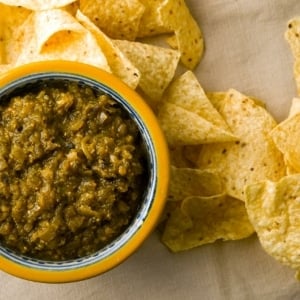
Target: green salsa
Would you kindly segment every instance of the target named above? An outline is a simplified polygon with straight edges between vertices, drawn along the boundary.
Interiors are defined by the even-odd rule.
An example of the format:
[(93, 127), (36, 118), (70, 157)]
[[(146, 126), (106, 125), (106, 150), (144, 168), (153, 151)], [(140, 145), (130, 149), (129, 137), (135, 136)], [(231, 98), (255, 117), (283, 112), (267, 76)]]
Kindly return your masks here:
[(42, 83), (39, 88), (30, 92), (13, 96), (0, 106), (0, 243), (4, 246), (31, 257), (56, 261), (78, 258), (91, 254), (108, 244), (128, 227), (138, 209), (147, 177), (142, 139), (135, 123), (124, 109), (108, 95), (98, 95), (89, 87), (79, 85), (75, 83), (66, 82), (59, 85)]

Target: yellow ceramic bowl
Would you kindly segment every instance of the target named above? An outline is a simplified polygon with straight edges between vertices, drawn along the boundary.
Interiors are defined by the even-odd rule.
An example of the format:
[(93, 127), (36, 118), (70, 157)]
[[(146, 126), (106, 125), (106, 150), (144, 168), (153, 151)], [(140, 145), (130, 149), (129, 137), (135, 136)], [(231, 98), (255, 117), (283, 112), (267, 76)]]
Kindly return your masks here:
[(23, 90), (41, 81), (53, 80), (66, 80), (84, 83), (101, 92), (107, 93), (124, 107), (138, 126), (146, 147), (149, 170), (149, 182), (135, 218), (126, 230), (110, 244), (92, 255), (73, 260), (58, 262), (38, 260), (18, 254), (0, 244), (0, 268), (7, 273), (29, 280), (43, 282), (71, 282), (86, 279), (108, 271), (122, 262), (136, 250), (149, 235), (156, 225), (165, 203), (169, 176), (169, 164), (167, 147), (164, 137), (153, 113), (137, 93), (132, 90), (114, 76), (97, 68), (79, 63), (62, 61), (53, 61), (28, 64), (14, 69), (0, 76), (0, 97), (1, 101), (6, 98), (17, 89)]

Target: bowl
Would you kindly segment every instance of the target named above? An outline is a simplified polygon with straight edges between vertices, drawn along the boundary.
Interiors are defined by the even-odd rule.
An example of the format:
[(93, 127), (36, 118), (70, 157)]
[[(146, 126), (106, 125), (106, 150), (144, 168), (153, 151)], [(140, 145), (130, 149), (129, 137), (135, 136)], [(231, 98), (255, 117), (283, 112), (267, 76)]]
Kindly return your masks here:
[(166, 200), (169, 176), (169, 160), (166, 142), (155, 116), (152, 111), (139, 95), (120, 80), (112, 75), (95, 67), (76, 62), (58, 61), (49, 61), (32, 63), (15, 68), (0, 76), (0, 97), (2, 105), (12, 96), (29, 91), (42, 84), (66, 82), (88, 87), (98, 94), (104, 94), (110, 97), (122, 107), (134, 122), (138, 129), (142, 141), (146, 163), (147, 175), (136, 211), (130, 223), (118, 236), (95, 252), (79, 257), (60, 260), (38, 258), (23, 254), (6, 246), (5, 242), (0, 242), (0, 269), (17, 277), (33, 281), (55, 283), (79, 281), (99, 275), (119, 265), (138, 249), (154, 229), (158, 222)]

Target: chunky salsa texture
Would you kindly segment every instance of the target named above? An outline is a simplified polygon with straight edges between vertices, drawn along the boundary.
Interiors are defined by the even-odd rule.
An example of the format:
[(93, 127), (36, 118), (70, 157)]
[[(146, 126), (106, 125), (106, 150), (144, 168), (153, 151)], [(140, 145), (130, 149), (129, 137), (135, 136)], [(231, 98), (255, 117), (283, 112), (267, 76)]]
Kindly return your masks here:
[(57, 85), (41, 84), (39, 88), (25, 94), (15, 95), (0, 106), (0, 244), (30, 257), (56, 261), (78, 258), (93, 253), (109, 243), (121, 233), (129, 225), (137, 211), (147, 178), (142, 140), (137, 126), (125, 110), (108, 95), (98, 95), (89, 87), (67, 82)]

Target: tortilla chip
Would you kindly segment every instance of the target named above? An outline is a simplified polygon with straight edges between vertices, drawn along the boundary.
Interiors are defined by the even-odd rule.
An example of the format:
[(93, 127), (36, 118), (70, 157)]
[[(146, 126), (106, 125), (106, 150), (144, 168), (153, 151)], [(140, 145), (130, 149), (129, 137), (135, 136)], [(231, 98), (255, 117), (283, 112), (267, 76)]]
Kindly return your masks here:
[(80, 0), (80, 9), (84, 15), (88, 17), (105, 33), (112, 38), (117, 39), (135, 40), (137, 35), (141, 18), (144, 13), (145, 9), (144, 5), (137, 0)]
[(186, 67), (190, 69), (194, 69), (199, 62), (202, 56), (204, 48), (204, 45), (201, 31), (199, 26), (195, 20), (192, 16), (184, 0), (165, 0), (158, 8), (162, 23), (169, 31), (174, 32), (176, 39), (176, 47), (174, 41), (171, 40), (171, 45), (180, 51), (181, 55), (181, 61)]
[(233, 89), (227, 93), (221, 113), (234, 134), (240, 138), (237, 142), (219, 143), (202, 146), (198, 161), (198, 167), (202, 169), (215, 170), (222, 176), (225, 182), (227, 193), (233, 197), (242, 200), (245, 198), (244, 191), (245, 186), (258, 181), (267, 179), (276, 181), (285, 175), (285, 167), (282, 154), (276, 147), (270, 136), (270, 132), (277, 124), (271, 115), (262, 107), (249, 98)]
[(187, 161), (195, 168), (197, 164), (198, 159), (200, 151), (201, 151), (202, 145), (193, 145), (191, 146), (184, 146), (183, 149), (183, 154)]
[(61, 59), (81, 62), (93, 65), (105, 70), (110, 71), (107, 61), (102, 51), (93, 35), (81, 25), (70, 14), (63, 10), (57, 9), (34, 12), (23, 24), (24, 31), (20, 33), (21, 35), (17, 41), (20, 45), (22, 50), (16, 61), (15, 65), (20, 65), (35, 61)]
[(300, 173), (292, 167), (289, 163), (290, 162), (285, 161), (286, 169), (286, 175), (290, 175), (297, 174)]
[(219, 175), (208, 171), (204, 171), (196, 169), (188, 168), (177, 168), (171, 165), (171, 171), (169, 191), (168, 198), (169, 201), (181, 201), (190, 196), (196, 196), (209, 197), (215, 195), (223, 193), (223, 183)]
[(272, 130), (270, 134), (273, 140), (278, 148), (284, 155), (284, 157), (290, 167), (291, 166), (296, 172), (300, 172), (300, 147), (299, 143), (300, 133), (300, 113), (296, 113), (298, 114), (293, 115), (278, 125)]
[(300, 94), (300, 19), (298, 16), (297, 18), (291, 19), (288, 23), (288, 28), (285, 33), (285, 37), (291, 49), (293, 55), (295, 59), (294, 66), (294, 77), (296, 82), (297, 92), (299, 96)]
[[(222, 111), (222, 110), (224, 103), (225, 97), (226, 99), (227, 92), (207, 92), (206, 94), (208, 98), (212, 104), (218, 112)], [(249, 97), (250, 99), (254, 101), (255, 104), (260, 106), (264, 108), (266, 108), (266, 106), (265, 102), (261, 100), (254, 97)]]
[(166, 0), (162, 1), (152, 0), (148, 1), (142, 0), (141, 1), (145, 6), (145, 12), (141, 20), (138, 35), (140, 37), (145, 37), (165, 33), (173, 33), (173, 35), (167, 39), (168, 44), (174, 49), (179, 50), (181, 54), (181, 61), (188, 69), (194, 69), (199, 62), (202, 56), (204, 48), (204, 44), (201, 31), (198, 24), (192, 16), (184, 0)]
[(285, 33), (285, 37), (292, 51), (294, 58), (300, 57), (300, 18), (298, 17), (291, 19), (288, 23), (288, 27)]
[(295, 82), (296, 84), (297, 94), (300, 95), (300, 57), (297, 57), (295, 60), (293, 70)]
[(190, 70), (182, 75), (170, 84), (163, 97), (162, 103), (158, 109), (158, 118), (170, 145), (197, 145), (205, 143), (212, 143), (224, 141), (233, 141), (237, 139), (232, 133), (226, 122), (209, 101), (195, 76)]
[(300, 269), (300, 220), (299, 216), (300, 206), (300, 174), (283, 177), (278, 183), (269, 181), (261, 182), (248, 186), (246, 190), (246, 206), (249, 218), (255, 229), (262, 246), (268, 254), (272, 256), (277, 260), (284, 264), (296, 269)]
[(300, 113), (300, 98), (296, 98), (296, 97), (292, 99), (292, 102), (290, 108), (288, 117), (291, 117), (299, 113)]
[(8, 6), (0, 3), (0, 64), (13, 64), (16, 60), (20, 53), (22, 49), (18, 42), (19, 33), (23, 31), (23, 24), (30, 15), (31, 11), (21, 7), (12, 6)]
[(185, 157), (184, 151), (184, 147), (182, 146), (169, 146), (169, 151), (170, 161), (171, 165), (172, 165), (179, 168), (183, 168), (192, 167), (192, 165), (189, 160)]
[(253, 227), (249, 221), (244, 203), (236, 199), (222, 195), (208, 197), (187, 197), (181, 204), (181, 206), (176, 207), (169, 211), (169, 216), (166, 222), (161, 240), (171, 251), (176, 252), (186, 250), (206, 244), (215, 242), (217, 240), (236, 240), (245, 238), (250, 236), (254, 231)]
[(135, 90), (139, 82), (140, 78), (140, 73), (139, 71), (110, 39), (87, 17), (78, 9), (76, 15), (77, 20), (88, 30), (93, 34), (107, 59), (108, 63), (113, 74), (120, 78), (123, 81), (130, 87)]
[(163, 100), (176, 105), (182, 108), (195, 113), (213, 124), (218, 127), (222, 129), (230, 131), (229, 127), (223, 118), (213, 106), (207, 97), (196, 76), (192, 71), (187, 71), (182, 75), (175, 80), (169, 87), (166, 92)]
[(197, 114), (189, 111), (169, 102), (163, 102), (159, 108), (158, 117), (159, 122), (165, 134), (167, 140), (170, 146), (189, 145), (195, 145), (227, 141), (236, 139), (236, 137), (228, 131), (219, 128), (210, 122), (201, 117)]
[(227, 92), (206, 92), (206, 95), (207, 97), (214, 107), (218, 112), (222, 111), (223, 105), (224, 105), (224, 101), (226, 97)]
[(14, 66), (10, 64), (0, 64), (0, 75), (12, 69)]
[(77, 0), (0, 0), (0, 2), (6, 4), (6, 5), (23, 7), (34, 11), (49, 10), (51, 9), (64, 7), (76, 1)]
[(22, 7), (26, 8), (33, 11), (49, 10), (51, 9), (64, 7), (76, 1), (77, 0), (0, 0), (1, 3), (11, 6)]
[(170, 32), (170, 28), (169, 30), (163, 23), (161, 19), (161, 16), (159, 12), (159, 8), (163, 5), (163, 1), (159, 0), (138, 0), (144, 5), (145, 9), (144, 13), (142, 16), (140, 21), (138, 33), (137, 37), (146, 37), (160, 34)]
[(173, 78), (179, 61), (179, 53), (177, 51), (139, 42), (133, 42), (122, 40), (114, 40), (115, 44), (135, 66), (139, 70), (141, 74), (139, 85), (141, 89), (150, 99), (156, 103), (161, 99), (163, 93)]

